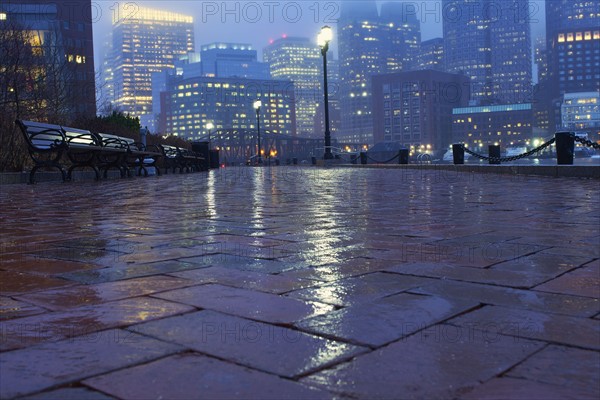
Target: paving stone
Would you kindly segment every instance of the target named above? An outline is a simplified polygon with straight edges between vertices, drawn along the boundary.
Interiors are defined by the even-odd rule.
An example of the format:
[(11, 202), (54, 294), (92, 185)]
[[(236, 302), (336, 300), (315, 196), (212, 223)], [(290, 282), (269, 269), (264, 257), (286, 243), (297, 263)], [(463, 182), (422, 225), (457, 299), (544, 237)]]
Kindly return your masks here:
[(495, 378), (481, 385), (461, 396), (459, 398), (465, 400), (499, 400), (514, 399), (531, 400), (535, 399), (546, 400), (594, 400), (598, 398), (598, 394), (592, 395), (585, 391), (580, 391), (550, 384), (546, 384), (522, 379), (508, 378)]
[(551, 276), (544, 274), (522, 271), (512, 271), (498, 270), (491, 268), (486, 269), (482, 268), (464, 267), (446, 264), (446, 265), (435, 263), (408, 263), (398, 265), (385, 269), (386, 272), (390, 272), (410, 275), (432, 277), (461, 281), (483, 283), (520, 288), (530, 288), (548, 280)]
[(124, 300), (108, 303), (77, 308), (68, 311), (48, 313), (0, 322), (0, 351), (27, 347), (42, 342), (54, 341), (69, 337), (75, 337), (107, 329), (122, 327), (142, 322), (192, 311), (195, 309), (185, 305), (145, 297)]
[(431, 283), (431, 279), (382, 273), (374, 273), (341, 280), (315, 288), (310, 288), (296, 291), (286, 294), (290, 297), (320, 302), (340, 306), (349, 306), (367, 302), (405, 291), (412, 288)]
[(299, 322), (295, 324), (299, 329), (316, 334), (348, 341), (359, 344), (378, 347), (455, 316), (477, 306), (477, 303), (459, 299), (445, 299), (438, 297), (416, 295), (403, 293), (371, 302), (349, 307)]
[(25, 302), (15, 300), (8, 297), (0, 296), (0, 321), (5, 320), (39, 314), (46, 312), (47, 310), (44, 309)]
[(320, 281), (329, 282), (350, 277), (358, 276), (383, 270), (390, 266), (390, 262), (386, 260), (376, 260), (364, 258), (357, 258), (345, 261), (333, 263), (326, 266), (299, 269), (291, 271), (285, 271), (279, 275), (295, 279), (310, 279)]
[(567, 273), (557, 278), (536, 287), (535, 290), (547, 292), (561, 293), (590, 297), (600, 301), (600, 264), (593, 265), (590, 264)]
[(189, 280), (165, 276), (154, 276), (152, 277), (142, 278), (92, 285), (79, 285), (63, 289), (40, 292), (22, 296), (16, 296), (17, 299), (32, 303), (51, 310), (65, 310), (82, 306), (102, 303), (129, 298), (141, 296), (188, 286), (194, 284)]
[(491, 267), (496, 270), (507, 271), (513, 271), (538, 274), (544, 275), (553, 278), (575, 268), (576, 268), (590, 261), (593, 257), (572, 256), (552, 254), (546, 253), (543, 251), (538, 253), (497, 264)]
[(598, 398), (600, 394), (600, 352), (553, 345), (551, 345), (508, 372), (505, 376), (519, 378), (573, 389), (590, 397)]
[(315, 281), (307, 280), (293, 279), (282, 276), (222, 267), (210, 267), (196, 270), (170, 274), (171, 275), (193, 281), (197, 284), (214, 283), (223, 285), (255, 290), (278, 294), (289, 292), (298, 289), (316, 285)]
[(586, 317), (590, 317), (596, 314), (600, 309), (600, 300), (576, 296), (540, 292), (464, 282), (456, 282), (440, 280), (431, 284), (415, 289), (410, 292), (439, 296), (445, 298), (459, 298), (481, 303), (519, 309)]
[(35, 257), (24, 254), (13, 254), (0, 257), (0, 269), (8, 271), (22, 272), (47, 276), (76, 271), (96, 269), (103, 267), (98, 265), (89, 263), (84, 263)]
[(0, 294), (7, 296), (44, 290), (54, 288), (70, 286), (72, 283), (65, 280), (42, 276), (10, 271), (0, 271)]
[(19, 400), (91, 400), (114, 400), (114, 398), (105, 394), (85, 388), (64, 388), (62, 389), (52, 390), (34, 395), (21, 398)]
[(179, 346), (163, 342), (123, 330), (108, 330), (93, 335), (36, 346), (26, 349), (3, 353), (0, 359), (0, 369), (2, 377), (2, 385), (0, 385), (0, 397), (4, 399), (35, 393), (51, 387), (65, 384), (103, 373), (159, 358), (180, 351)]
[(507, 336), (497, 336), (491, 342), (480, 331), (462, 332), (445, 325), (437, 325), (436, 327), (391, 344), (366, 355), (359, 356), (352, 361), (333, 368), (318, 372), (302, 379), (301, 382), (357, 398), (397, 399), (454, 398), (457, 394), (497, 375), (508, 369), (541, 348), (543, 344), (527, 340), (517, 341)]
[(451, 324), (471, 329), (481, 329), (489, 332), (490, 336), (501, 334), (524, 338), (534, 339), (596, 350), (600, 350), (600, 321), (589, 318), (583, 318), (506, 308), (497, 306), (488, 306), (451, 320)]
[(32, 257), (41, 258), (83, 263), (89, 263), (104, 266), (113, 266), (126, 264), (126, 260), (123, 258), (127, 256), (126, 253), (101, 249), (89, 248), (52, 247), (52, 248), (34, 253), (27, 254)]
[(214, 284), (204, 285), (181, 289), (155, 295), (159, 298), (186, 304), (261, 321), (276, 323), (291, 323), (333, 310), (333, 306), (315, 302), (308, 302), (281, 296)]
[(198, 257), (184, 258), (180, 261), (208, 266), (216, 266), (272, 274), (276, 274), (285, 271), (289, 271), (297, 269), (306, 268), (307, 265), (296, 262), (286, 262), (273, 260), (259, 259), (249, 257), (237, 256), (226, 254), (214, 254)]
[(95, 284), (115, 281), (169, 273), (201, 268), (205, 266), (178, 261), (165, 261), (155, 263), (123, 266), (119, 267), (107, 268), (99, 269), (91, 271), (84, 271), (62, 274), (60, 277), (68, 280), (86, 284)]
[(348, 359), (367, 350), (363, 348), (322, 338), (286, 328), (248, 320), (211, 311), (202, 311), (198, 312), (151, 322), (131, 327), (134, 331), (172, 343), (176, 343), (200, 352), (278, 375), (292, 378)]
[(139, 399), (158, 398), (187, 400), (193, 398), (222, 399), (246, 399), (250, 398), (263, 399), (322, 399), (331, 398), (328, 393), (282, 378), (197, 354), (177, 355), (143, 365), (86, 380), (84, 384), (119, 398), (135, 398)]

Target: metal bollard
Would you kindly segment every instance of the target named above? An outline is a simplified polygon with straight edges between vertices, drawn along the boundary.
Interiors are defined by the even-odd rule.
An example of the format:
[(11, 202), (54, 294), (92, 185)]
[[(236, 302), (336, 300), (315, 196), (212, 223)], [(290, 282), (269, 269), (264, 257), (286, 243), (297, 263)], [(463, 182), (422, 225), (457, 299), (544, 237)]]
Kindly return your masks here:
[(464, 164), (464, 148), (463, 144), (454, 144), (452, 145), (453, 157), (453, 161), (454, 165), (460, 165)]
[(361, 151), (360, 156), (361, 165), (366, 165), (367, 163), (367, 154), (366, 152), (362, 152)]
[[(500, 158), (501, 156), (501, 149), (499, 145), (489, 145), (488, 148), (488, 156), (491, 158)], [(500, 160), (491, 160), (490, 158), (489, 163), (491, 165), (497, 165), (501, 164)]]
[(292, 161), (293, 165), (298, 165), (298, 158), (293, 158)]
[(311, 156), (311, 164), (313, 165), (317, 165), (317, 158), (313, 156), (312, 158)]
[(399, 160), (399, 164), (401, 164), (405, 165), (409, 163), (409, 150), (407, 149), (400, 149), (399, 152), (398, 156)]
[(575, 141), (573, 136), (571, 136), (571, 132), (555, 132), (556, 147), (557, 163), (559, 165), (573, 165), (574, 155), (574, 149)]

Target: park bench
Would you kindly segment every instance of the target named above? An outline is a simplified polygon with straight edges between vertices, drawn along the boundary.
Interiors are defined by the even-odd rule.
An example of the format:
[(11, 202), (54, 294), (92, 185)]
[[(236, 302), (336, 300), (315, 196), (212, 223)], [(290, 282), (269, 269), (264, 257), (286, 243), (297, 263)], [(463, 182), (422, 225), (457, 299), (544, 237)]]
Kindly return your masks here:
[(177, 169), (181, 172), (179, 173), (195, 171), (201, 171), (205, 162), (205, 158), (200, 155), (199, 154), (187, 149), (169, 145), (161, 145), (162, 151), (163, 151), (165, 172), (167, 174), (170, 168), (174, 174)]
[(160, 170), (157, 164), (162, 156), (162, 152), (155, 146), (146, 147), (144, 144), (134, 141), (134, 139), (122, 137), (116, 135), (101, 133), (96, 133), (100, 139), (104, 148), (125, 149), (124, 153), (110, 164), (110, 159), (106, 161), (108, 165), (117, 167), (121, 172), (122, 176), (130, 176), (130, 168), (138, 169), (136, 175), (141, 176), (142, 172), (148, 177), (148, 172), (147, 168), (154, 167), (158, 176), (160, 174)]
[[(146, 167), (154, 166), (159, 174), (159, 170), (156, 164), (162, 155), (161, 152), (150, 150), (130, 139), (108, 134), (98, 134), (85, 130), (31, 121), (17, 120), (17, 124), (24, 135), (28, 146), (28, 151), (34, 163), (29, 178), (30, 184), (35, 182), (35, 173), (41, 168), (57, 168), (61, 173), (63, 181), (72, 179), (72, 171), (78, 168), (88, 167), (94, 170), (97, 180), (100, 180), (100, 170), (103, 170), (105, 178), (111, 168), (118, 168), (122, 177), (129, 175), (129, 165), (139, 169), (139, 175), (143, 171), (148, 175)], [(63, 161), (65, 154), (70, 163), (68, 171)]]

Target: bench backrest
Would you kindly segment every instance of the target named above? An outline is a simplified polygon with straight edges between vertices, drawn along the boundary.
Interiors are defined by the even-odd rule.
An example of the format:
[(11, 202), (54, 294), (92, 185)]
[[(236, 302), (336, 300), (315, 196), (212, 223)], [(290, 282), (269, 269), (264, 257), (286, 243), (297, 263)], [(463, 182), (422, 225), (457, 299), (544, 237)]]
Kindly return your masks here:
[(19, 127), (24, 135), (28, 144), (34, 148), (41, 150), (46, 150), (63, 145), (64, 145), (65, 141), (62, 129), (59, 125), (48, 124), (31, 121), (17, 120), (16, 123)]
[(70, 146), (100, 146), (99, 140), (89, 130), (84, 130), (68, 127), (62, 127), (65, 138), (67, 142)]
[(96, 133), (103, 147), (107, 148), (116, 149), (127, 149), (130, 141), (133, 143), (133, 139), (124, 138), (116, 135), (101, 133)]
[(165, 157), (170, 158), (177, 158), (179, 153), (177, 147), (169, 145), (163, 145), (165, 144), (161, 145)]

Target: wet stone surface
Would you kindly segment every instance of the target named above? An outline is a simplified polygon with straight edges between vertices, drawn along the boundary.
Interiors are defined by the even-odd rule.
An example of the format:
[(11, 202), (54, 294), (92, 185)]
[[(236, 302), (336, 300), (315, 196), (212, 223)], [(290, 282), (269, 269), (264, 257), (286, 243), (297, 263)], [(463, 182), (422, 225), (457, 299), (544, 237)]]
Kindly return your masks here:
[(600, 245), (600, 190), (595, 180), (478, 174), (439, 171), (290, 167), (266, 168), (230, 168), (204, 173), (134, 179), (0, 186), (0, 398), (5, 399), (176, 399), (225, 398), (254, 399), (565, 398), (599, 398), (600, 354)]

